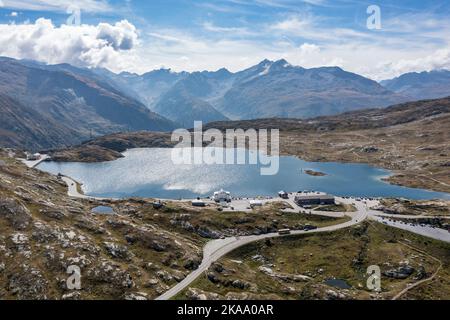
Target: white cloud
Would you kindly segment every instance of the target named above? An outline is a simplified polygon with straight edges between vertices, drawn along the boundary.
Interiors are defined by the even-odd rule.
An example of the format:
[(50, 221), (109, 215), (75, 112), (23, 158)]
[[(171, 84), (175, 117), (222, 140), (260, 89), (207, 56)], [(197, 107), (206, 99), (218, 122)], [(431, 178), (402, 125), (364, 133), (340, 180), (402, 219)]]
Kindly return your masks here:
[(307, 55), (308, 54), (318, 53), (320, 51), (320, 47), (314, 44), (306, 43), (305, 43), (301, 45), (299, 49), (300, 53), (303, 54)]
[(446, 69), (450, 70), (450, 48), (446, 48), (437, 50), (431, 54), (426, 56), (414, 59), (402, 59), (395, 61), (391, 61), (383, 63), (380, 63), (379, 67), (381, 72), (383, 72), (389, 75), (388, 77), (397, 76), (409, 72), (414, 72), (429, 71), (439, 69)]
[[(344, 28), (326, 27), (320, 17), (295, 15), (271, 25), (262, 24), (257, 26), (244, 25), (245, 27), (218, 26), (212, 22), (204, 22), (200, 33), (178, 29), (166, 29), (150, 26), (139, 32), (134, 25), (125, 20), (114, 24), (102, 23), (95, 25), (70, 26), (64, 25), (57, 27), (50, 20), (42, 18), (33, 23), (13, 24), (0, 24), (0, 55), (37, 60), (52, 64), (65, 62), (80, 66), (102, 66), (116, 72), (125, 71), (142, 73), (156, 68), (167, 67), (179, 71), (215, 70), (225, 67), (232, 71), (237, 71), (251, 66), (266, 58), (273, 60), (284, 58), (293, 64), (309, 68), (313, 67), (337, 65), (347, 70), (378, 80), (392, 77), (404, 72), (428, 70), (439, 68), (450, 68), (450, 41), (443, 43), (447, 37), (434, 32), (432, 36), (441, 39), (441, 43), (411, 41), (411, 35), (397, 36), (390, 31), (383, 32), (356, 31)], [(414, 36), (425, 38), (434, 30), (430, 27), (426, 34), (416, 30)]]
[(327, 21), (320, 17), (309, 14), (296, 14), (288, 17), (283, 20), (273, 23), (267, 26), (267, 30), (272, 31), (279, 34), (293, 36), (312, 41), (337, 42), (342, 42), (350, 39), (371, 40), (379, 36), (367, 30), (366, 32), (359, 31), (352, 29), (329, 26), (325, 26), (331, 22)]
[(138, 41), (138, 35), (135, 27), (126, 20), (121, 21), (113, 25), (102, 23), (96, 26), (90, 25), (71, 26), (65, 25), (58, 27), (54, 26), (51, 20), (41, 18), (30, 24), (0, 24), (0, 55), (23, 59), (21, 58), (31, 59), (52, 64), (64, 62), (80, 66), (99, 66), (118, 65), (123, 60), (122, 54), (134, 48)]
[(211, 22), (204, 22), (202, 25), (205, 30), (210, 32), (219, 33), (226, 33), (231, 35), (240, 36), (248, 36), (255, 35), (258, 33), (250, 32), (247, 28), (239, 27), (224, 27), (218, 26)]
[(285, 20), (275, 23), (274, 25), (270, 26), (270, 29), (280, 31), (296, 34), (302, 32), (303, 28), (310, 27), (312, 23), (311, 19), (306, 18), (301, 18), (297, 16), (293, 16), (286, 19)]
[(75, 5), (83, 11), (88, 12), (104, 12), (111, 11), (111, 7), (106, 0), (79, 0), (75, 1), (71, 0), (1, 0), (3, 3), (3, 7), (14, 9), (24, 10), (45, 11), (49, 11), (64, 12), (70, 7)]
[(113, 25), (105, 23), (100, 23), (97, 28), (98, 29), (97, 38), (104, 40), (116, 50), (128, 50), (132, 49), (135, 45), (137, 41), (137, 31), (134, 25), (130, 24), (128, 21), (124, 20)]

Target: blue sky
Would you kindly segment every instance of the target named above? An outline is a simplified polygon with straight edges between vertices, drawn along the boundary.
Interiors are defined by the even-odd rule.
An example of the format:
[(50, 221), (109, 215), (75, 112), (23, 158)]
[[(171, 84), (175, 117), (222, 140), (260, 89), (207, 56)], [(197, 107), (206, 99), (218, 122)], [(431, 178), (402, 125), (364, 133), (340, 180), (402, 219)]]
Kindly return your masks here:
[[(50, 63), (66, 62), (84, 66), (101, 66), (117, 71), (131, 71), (140, 73), (160, 67), (169, 67), (175, 70), (213, 70), (225, 67), (233, 71), (248, 67), (266, 58), (274, 60), (284, 58), (293, 64), (308, 67), (327, 65), (336, 65), (378, 80), (391, 77), (406, 72), (445, 68), (450, 70), (450, 1), (404, 1), (306, 0), (227, 0), (206, 1), (170, 0), (137, 1), (131, 0), (82, 0), (78, 1), (56, 0), (0, 0), (0, 55), (40, 60)], [(380, 8), (380, 29), (368, 29), (367, 20), (370, 15), (366, 11), (371, 4)], [(68, 7), (80, 7), (81, 25), (67, 26)]]

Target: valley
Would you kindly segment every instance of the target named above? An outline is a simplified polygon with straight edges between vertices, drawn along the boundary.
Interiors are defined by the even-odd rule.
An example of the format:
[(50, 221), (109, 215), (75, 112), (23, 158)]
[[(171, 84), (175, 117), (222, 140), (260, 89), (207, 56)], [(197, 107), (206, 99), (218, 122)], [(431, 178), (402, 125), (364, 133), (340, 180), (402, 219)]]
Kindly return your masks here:
[[(230, 213), (220, 219), (216, 209), (199, 210), (187, 204), (167, 202), (162, 208), (155, 208), (151, 199), (126, 199), (117, 201), (73, 198), (67, 196), (67, 185), (56, 177), (28, 167), (13, 158), (13, 153), (2, 150), (0, 170), (0, 255), (1, 259), (0, 280), (0, 298), (5, 299), (117, 299), (154, 298), (185, 278), (191, 271), (197, 269), (202, 259), (202, 246), (210, 239), (216, 239), (225, 236), (239, 235), (244, 236), (276, 229), (272, 221), (276, 216), (280, 223), (317, 223), (329, 224), (340, 223), (340, 219), (307, 217), (302, 215), (289, 217), (279, 217), (277, 208), (267, 208), (261, 212), (252, 214)], [(79, 265), (83, 271), (83, 290), (76, 292), (68, 290), (60, 282), (66, 278), (66, 268), (73, 263)], [(112, 207), (115, 214), (95, 214), (91, 211), (98, 206)], [(26, 270), (34, 271), (30, 276)]]
[(52, 311), (59, 303), (33, 303), (33, 308), (20, 308), (21, 301), (78, 301), (79, 305), (107, 301), (101, 312), (127, 317), (138, 308), (126, 308), (134, 301), (147, 312), (167, 318), (284, 318), (315, 312), (326, 310), (355, 315), (352, 301), (364, 300), (384, 317), (386, 300), (432, 301), (432, 308), (414, 302), (409, 304), (389, 303), (401, 307), (401, 315), (436, 312), (450, 299), (450, 41), (450, 1), (408, 1), (290, 0), (141, 1), (117, 0), (50, 1), (46, 0), (0, 0), (0, 303), (13, 308), (11, 315), (40, 306), (60, 317), (70, 310)]
[[(174, 297), (174, 292), (180, 292), (176, 298), (199, 299), (269, 299), (384, 299), (391, 298), (411, 282), (423, 280), (435, 273), (438, 281), (421, 285), (400, 297), (428, 299), (448, 296), (448, 287), (444, 279), (448, 276), (448, 247), (445, 243), (415, 235), (369, 220), (365, 223), (364, 204), (357, 204), (358, 212), (348, 211), (340, 218), (290, 212), (288, 207), (276, 203), (248, 212), (220, 212), (215, 205), (197, 209), (188, 202), (169, 201), (155, 208), (154, 200), (134, 198), (119, 200), (68, 197), (66, 183), (56, 177), (28, 167), (14, 158), (14, 153), (1, 150), (0, 254), (2, 261), (0, 275), (0, 298), (5, 299), (146, 299)], [(383, 276), (383, 291), (374, 295), (359, 285), (363, 280), (366, 264), (380, 263), (386, 271), (401, 265), (406, 258), (415, 272), (408, 280), (397, 280)], [(68, 291), (63, 284), (67, 266), (74, 264), (81, 266), (83, 290), (79, 291)], [(439, 206), (448, 212), (448, 202), (410, 202), (406, 212), (417, 206), (422, 214), (437, 215)], [(201, 267), (204, 258), (203, 247), (216, 247), (214, 243), (226, 245), (221, 253)], [(334, 278), (346, 278), (352, 289), (336, 289), (323, 284), (323, 279)], [(291, 228), (293, 236), (282, 237), (276, 232), (282, 226)], [(297, 228), (302, 224), (314, 225), (320, 229), (307, 232)], [(112, 213), (92, 213), (99, 206), (112, 208)], [(305, 262), (300, 270), (290, 265), (298, 259)], [(427, 246), (430, 258), (418, 250)], [(323, 257), (323, 247), (334, 248)], [(33, 270), (32, 276), (27, 276), (26, 270)], [(387, 252), (388, 258), (378, 261)], [(384, 203), (390, 208), (396, 203)], [(290, 251), (289, 258), (283, 255)], [(442, 264), (439, 270), (436, 261)]]

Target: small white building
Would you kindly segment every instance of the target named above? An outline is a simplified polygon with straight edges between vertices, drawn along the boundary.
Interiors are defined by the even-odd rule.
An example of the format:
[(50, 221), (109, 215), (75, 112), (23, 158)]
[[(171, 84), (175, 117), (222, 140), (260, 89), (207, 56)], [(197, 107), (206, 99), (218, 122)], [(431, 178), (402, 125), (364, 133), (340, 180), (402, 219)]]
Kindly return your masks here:
[(220, 203), (221, 202), (231, 202), (231, 196), (230, 192), (225, 191), (222, 189), (219, 191), (214, 192), (213, 196), (213, 200), (216, 202)]
[(27, 160), (30, 161), (36, 161), (41, 159), (42, 155), (40, 153), (37, 153), (33, 154), (27, 154)]
[(285, 199), (289, 199), (289, 195), (288, 193), (284, 191), (280, 191), (278, 194), (280, 198)]
[(263, 201), (259, 200), (250, 200), (250, 207), (253, 208), (258, 207), (262, 207), (263, 205)]

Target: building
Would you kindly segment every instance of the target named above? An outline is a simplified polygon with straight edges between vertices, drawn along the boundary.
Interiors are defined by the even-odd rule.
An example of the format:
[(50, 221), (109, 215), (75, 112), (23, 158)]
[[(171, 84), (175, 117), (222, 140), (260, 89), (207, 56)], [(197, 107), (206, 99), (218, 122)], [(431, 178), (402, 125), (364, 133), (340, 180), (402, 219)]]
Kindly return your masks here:
[(27, 160), (30, 161), (36, 161), (41, 159), (42, 155), (38, 153), (34, 153), (36, 154), (27, 154)]
[(294, 200), (296, 204), (300, 206), (317, 205), (334, 205), (335, 203), (335, 197), (330, 195), (325, 194), (321, 194), (319, 195), (296, 195)]
[(263, 205), (263, 201), (259, 200), (250, 200), (250, 207), (253, 208), (258, 207), (262, 207)]
[(289, 199), (289, 195), (288, 193), (284, 191), (280, 191), (278, 194), (280, 198), (285, 199)]
[(206, 203), (204, 201), (198, 200), (194, 200), (191, 202), (192, 206), (197, 207), (206, 207)]
[(222, 188), (220, 191), (214, 192), (213, 199), (214, 201), (219, 203), (222, 202), (231, 202), (231, 196), (230, 192), (224, 191)]

